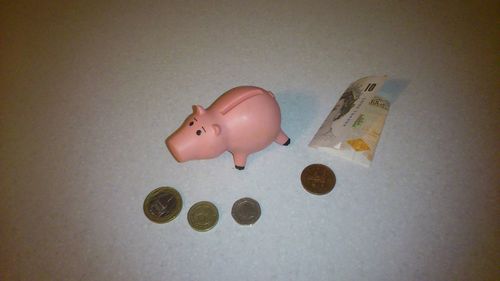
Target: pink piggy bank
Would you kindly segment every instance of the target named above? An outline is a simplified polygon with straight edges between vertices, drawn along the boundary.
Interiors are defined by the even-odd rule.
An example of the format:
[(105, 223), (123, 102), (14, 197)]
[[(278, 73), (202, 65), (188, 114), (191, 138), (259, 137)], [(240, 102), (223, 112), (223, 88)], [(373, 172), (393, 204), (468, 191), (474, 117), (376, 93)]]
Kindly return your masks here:
[(273, 142), (283, 145), (289, 145), (290, 139), (281, 128), (281, 115), (279, 106), (272, 93), (261, 88), (252, 86), (240, 86), (227, 91), (216, 100), (206, 109), (198, 105), (193, 106), (193, 113), (189, 115), (180, 127), (166, 139), (166, 144), (170, 152), (178, 162), (184, 162), (189, 160), (206, 159), (214, 158), (226, 151), (232, 152), (235, 167), (240, 170), (244, 169), (248, 155), (261, 150), (265, 148)]

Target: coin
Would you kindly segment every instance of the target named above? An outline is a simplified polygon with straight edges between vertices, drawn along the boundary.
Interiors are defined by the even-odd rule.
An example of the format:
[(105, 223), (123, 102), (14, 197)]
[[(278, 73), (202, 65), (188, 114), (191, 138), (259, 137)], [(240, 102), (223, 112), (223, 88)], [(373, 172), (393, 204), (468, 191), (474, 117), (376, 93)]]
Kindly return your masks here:
[(156, 223), (166, 223), (174, 219), (180, 212), (182, 208), (182, 199), (178, 191), (173, 188), (169, 187), (161, 187), (156, 189), (149, 193), (144, 202), (143, 207), (144, 212), (147, 218)]
[(334, 187), (336, 182), (336, 178), (334, 172), (327, 166), (320, 164), (313, 164), (308, 166), (302, 171), (301, 178), (301, 182), (305, 190), (313, 194), (319, 195), (323, 195), (329, 193)]
[(207, 231), (213, 228), (217, 224), (219, 216), (218, 211), (216, 207), (213, 203), (206, 201), (202, 201), (193, 205), (190, 209), (187, 216), (188, 217), (188, 221), (191, 227), (196, 230), (202, 232)]
[(236, 201), (233, 205), (231, 213), (233, 218), (238, 224), (245, 225), (251, 225), (255, 223), (260, 218), (261, 212), (260, 206), (258, 202), (251, 198), (245, 197), (247, 198), (242, 198)]

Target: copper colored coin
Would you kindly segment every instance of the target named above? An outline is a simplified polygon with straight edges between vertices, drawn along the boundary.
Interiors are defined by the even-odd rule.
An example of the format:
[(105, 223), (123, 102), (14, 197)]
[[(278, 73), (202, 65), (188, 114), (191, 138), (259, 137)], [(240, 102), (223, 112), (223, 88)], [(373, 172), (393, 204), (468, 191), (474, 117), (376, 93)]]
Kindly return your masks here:
[(334, 172), (327, 166), (320, 164), (313, 164), (306, 167), (303, 171), (301, 175), (301, 182), (305, 190), (313, 194), (319, 195), (323, 195), (329, 193), (334, 187), (336, 182), (336, 178)]
[(156, 223), (166, 223), (174, 219), (180, 212), (182, 208), (182, 200), (180, 195), (178, 191), (173, 188), (169, 187), (161, 187), (156, 189), (149, 193), (144, 202), (143, 206), (143, 210), (147, 218)]

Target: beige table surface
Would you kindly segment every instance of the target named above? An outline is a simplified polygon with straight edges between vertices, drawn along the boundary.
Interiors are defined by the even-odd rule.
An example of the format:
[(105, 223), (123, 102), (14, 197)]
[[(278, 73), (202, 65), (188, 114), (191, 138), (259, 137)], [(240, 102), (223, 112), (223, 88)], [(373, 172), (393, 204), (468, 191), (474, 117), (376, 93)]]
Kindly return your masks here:
[[(499, 5), (493, 1), (471, 4), (465, 1), (1, 1), (0, 18), (0, 280), (384, 280), (500, 280), (499, 162)], [(190, 112), (192, 103), (206, 106), (227, 89), (244, 84), (261, 86), (274, 92), (282, 109), (283, 127), (293, 140), (289, 147), (274, 145), (250, 157), (245, 171), (235, 170), (228, 152), (217, 159), (177, 164), (165, 148), (163, 141)], [(357, 78), (379, 73), (407, 82), (398, 100), (393, 104), (372, 167), (368, 169), (307, 147), (309, 141), (344, 89)], [(150, 223), (141, 211), (144, 198), (154, 188), (167, 185), (179, 189), (185, 205), (176, 221), (161, 225)], [(313, 196), (303, 191), (298, 178), (303, 168), (310, 163), (326, 163), (336, 172), (338, 182), (334, 190), (326, 196)], [(220, 211), (218, 226), (206, 233), (193, 232), (185, 219), (190, 206), (199, 200), (213, 201)], [(262, 218), (252, 227), (241, 227), (230, 217), (232, 202), (247, 195), (261, 202)]]

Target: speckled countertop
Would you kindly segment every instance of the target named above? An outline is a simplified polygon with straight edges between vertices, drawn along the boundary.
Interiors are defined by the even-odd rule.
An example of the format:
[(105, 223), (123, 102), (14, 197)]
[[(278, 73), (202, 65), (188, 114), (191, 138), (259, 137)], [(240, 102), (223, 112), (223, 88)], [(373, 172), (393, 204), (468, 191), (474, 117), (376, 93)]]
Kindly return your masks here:
[[(495, 3), (461, 4), (455, 1), (288, 1), (13, 1), (3, 4), (0, 13), (0, 124), (1, 128), (0, 193), (0, 280), (209, 280), (499, 280), (499, 128), (498, 7)], [(293, 141), (287, 148), (275, 144), (249, 158), (245, 171), (235, 170), (229, 153), (213, 160), (177, 164), (168, 152), (163, 141), (191, 111), (191, 104), (209, 105), (220, 94), (236, 85), (257, 85), (273, 91), (282, 109), (283, 127)], [(307, 147), (308, 143), (349, 82), (371, 74), (386, 74), (409, 83), (391, 109), (372, 166), (368, 169)], [(183, 196), (184, 206), (178, 218), (167, 224), (153, 224), (143, 215), (142, 204), (147, 193), (159, 186), (174, 186)], [(336, 188), (326, 196), (312, 196), (301, 188), (299, 177), (303, 168), (312, 162), (329, 165), (337, 175)], [(220, 218), (216, 227), (205, 234), (192, 231), (186, 219), (188, 208), (201, 199), (211, 201), (218, 207)], [(231, 217), (232, 202), (246, 196), (257, 199), (263, 214), (253, 227), (240, 227)]]

